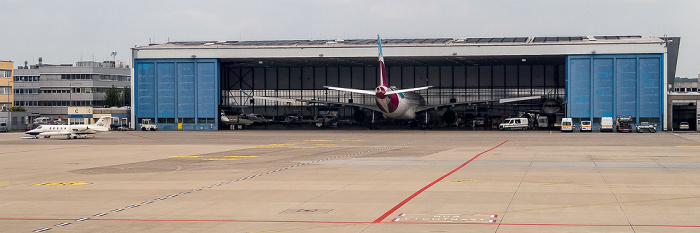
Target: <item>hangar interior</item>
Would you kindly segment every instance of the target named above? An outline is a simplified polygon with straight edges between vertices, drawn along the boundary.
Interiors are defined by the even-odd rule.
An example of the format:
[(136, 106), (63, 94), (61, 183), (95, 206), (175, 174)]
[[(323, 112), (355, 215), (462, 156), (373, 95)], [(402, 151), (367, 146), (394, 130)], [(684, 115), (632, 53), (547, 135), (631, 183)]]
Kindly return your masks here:
[[(401, 89), (425, 86), (433, 87), (421, 92), (427, 104), (439, 104), (455, 102), (493, 100), (536, 95), (558, 100), (563, 103), (565, 78), (564, 67), (565, 56), (535, 57), (504, 57), (435, 57), (419, 59), (407, 57), (397, 57), (385, 58), (390, 85)], [(318, 113), (314, 106), (299, 102), (295, 104), (286, 104), (271, 100), (258, 100), (250, 101), (250, 96), (267, 96), (284, 98), (311, 99), (349, 103), (374, 104), (374, 96), (325, 89), (324, 86), (333, 86), (372, 90), (378, 85), (377, 57), (357, 59), (334, 59), (330, 62), (319, 59), (301, 61), (293, 59), (260, 60), (250, 62), (231, 60), (221, 60), (221, 104), (225, 107), (251, 106), (243, 110), (277, 118), (283, 118), (290, 113), (311, 117)], [(478, 116), (486, 116), (489, 110), (506, 108), (510, 110), (533, 109), (539, 110), (542, 100), (534, 103), (524, 103), (508, 106), (481, 105), (481, 113), (473, 107), (459, 106), (455, 109), (460, 117), (467, 113), (472, 118)], [(341, 116), (352, 117), (353, 107), (343, 107), (339, 109)]]
[[(401, 89), (425, 86), (434, 86), (420, 92), (428, 104), (437, 104), (470, 101), (496, 101), (477, 105), (461, 105), (452, 109), (463, 122), (478, 117), (486, 117), (486, 127), (507, 117), (529, 112), (540, 113), (546, 100), (554, 100), (561, 110), (555, 115), (570, 117), (577, 123), (583, 120), (591, 120), (597, 128), (602, 116), (633, 115), (636, 123), (645, 121), (663, 125), (664, 105), (664, 53), (650, 52), (619, 52), (610, 54), (591, 52), (585, 54), (573, 52), (497, 52), (489, 54), (450, 53), (438, 55), (391, 54), (386, 50), (392, 46), (424, 49), (452, 46), (465, 46), (478, 49), (530, 49), (539, 50), (583, 44), (587, 45), (648, 44), (653, 42), (625, 42), (646, 39), (638, 36), (608, 36), (604, 37), (527, 37), (493, 38), (383, 39), (389, 84)], [(134, 64), (135, 119), (152, 119), (163, 129), (206, 130), (219, 129), (218, 112), (222, 110), (261, 114), (279, 121), (289, 114), (312, 117), (328, 106), (302, 103), (285, 103), (269, 100), (252, 99), (251, 96), (309, 99), (347, 103), (374, 104), (374, 97), (327, 89), (323, 86), (332, 86), (371, 90), (377, 86), (377, 69), (376, 40), (330, 40), (179, 42), (135, 48)], [(324, 56), (330, 49), (371, 49), (374, 53)], [(541, 99), (498, 104), (499, 99), (541, 95)], [(231, 55), (237, 48), (251, 48), (261, 56)], [(353, 107), (331, 106), (338, 109), (340, 115), (352, 120)], [(196, 49), (221, 50), (224, 55), (206, 57), (206, 52), (196, 55)], [(311, 55), (299, 55), (287, 50), (313, 50)], [(265, 55), (264, 49), (279, 49), (280, 55)], [(167, 51), (161, 54), (143, 55), (151, 51)], [(655, 37), (654, 43), (664, 40)]]

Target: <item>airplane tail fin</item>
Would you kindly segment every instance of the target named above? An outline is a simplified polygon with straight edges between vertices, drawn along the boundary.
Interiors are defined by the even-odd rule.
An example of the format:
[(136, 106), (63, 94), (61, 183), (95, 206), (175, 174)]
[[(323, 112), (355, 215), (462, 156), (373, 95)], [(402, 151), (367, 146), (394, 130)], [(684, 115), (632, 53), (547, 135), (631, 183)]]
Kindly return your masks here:
[(384, 61), (382, 49), (381, 44), (381, 40), (379, 35), (378, 36), (379, 63), (379, 67), (380, 71), (379, 78), (379, 84), (382, 86), (388, 87), (388, 83), (386, 74), (386, 70)]
[(111, 121), (110, 123), (111, 117), (109, 116), (102, 116), (94, 125), (93, 123), (93, 127), (105, 130), (105, 131), (109, 130)]

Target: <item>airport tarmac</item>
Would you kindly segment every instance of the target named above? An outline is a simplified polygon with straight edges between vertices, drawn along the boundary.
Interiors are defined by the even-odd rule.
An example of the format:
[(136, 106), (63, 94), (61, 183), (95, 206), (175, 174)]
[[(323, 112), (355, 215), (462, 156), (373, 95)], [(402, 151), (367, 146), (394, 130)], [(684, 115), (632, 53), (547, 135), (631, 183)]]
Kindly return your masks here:
[(378, 131), (341, 129), (337, 130), (251, 130), (206, 132), (142, 131), (107, 132), (93, 138), (69, 140), (62, 138), (20, 139), (24, 133), (0, 133), (0, 229), (4, 232), (392, 232), (699, 232), (700, 226), (700, 133), (564, 133), (544, 131), (505, 132), (487, 131), (390, 130)]

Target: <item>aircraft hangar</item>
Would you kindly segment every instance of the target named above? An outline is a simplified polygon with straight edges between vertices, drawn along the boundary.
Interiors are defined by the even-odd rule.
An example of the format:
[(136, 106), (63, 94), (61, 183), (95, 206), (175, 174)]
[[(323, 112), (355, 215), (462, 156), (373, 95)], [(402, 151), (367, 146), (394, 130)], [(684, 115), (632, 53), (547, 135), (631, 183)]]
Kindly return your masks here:
[[(448, 109), (457, 113), (460, 119), (483, 117), (487, 123), (522, 112), (537, 112), (553, 103), (561, 111), (553, 114), (573, 118), (575, 123), (584, 120), (592, 120), (594, 129), (600, 127), (601, 117), (614, 117), (618, 115), (632, 115), (635, 123), (646, 122), (655, 123), (665, 130), (669, 129), (672, 119), (667, 94), (674, 76), (680, 37), (603, 36), (578, 36), (574, 37), (545, 37), (382, 39), (383, 52), (390, 85), (402, 89), (425, 86), (433, 88), (419, 91), (428, 105), (472, 101), (480, 104), (455, 106)], [(338, 39), (330, 40), (214, 41), (172, 42), (133, 47), (132, 118), (138, 130), (141, 119), (150, 119), (163, 130), (218, 130), (220, 125), (219, 114), (222, 109), (237, 109), (249, 113), (256, 113), (279, 120), (290, 114), (314, 116), (322, 109), (336, 108), (341, 115), (351, 118), (358, 109), (342, 105), (330, 106), (256, 99), (250, 96), (265, 96), (290, 99), (308, 99), (343, 103), (374, 104), (374, 96), (331, 90), (323, 86), (331, 86), (373, 90), (378, 84), (377, 39)], [(514, 100), (522, 96), (524, 101), (501, 101)]]

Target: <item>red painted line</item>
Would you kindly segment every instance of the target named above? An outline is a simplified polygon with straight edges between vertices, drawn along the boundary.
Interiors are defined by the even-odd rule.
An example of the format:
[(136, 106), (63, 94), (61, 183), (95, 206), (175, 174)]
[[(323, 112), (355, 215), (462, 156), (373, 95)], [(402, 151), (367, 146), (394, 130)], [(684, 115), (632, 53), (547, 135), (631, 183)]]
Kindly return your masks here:
[(445, 178), (450, 175), (461, 169), (468, 164), (477, 158), (481, 155), (486, 153), (499, 147), (507, 142), (507, 140), (498, 145), (480, 153), (475, 156), (461, 165), (451, 171), (427, 185), (411, 195), (378, 218), (372, 222), (375, 223), (379, 223), (385, 219), (401, 207), (424, 191)]
[[(473, 223), (429, 222), (380, 222), (377, 224), (412, 225), (487, 225), (522, 226), (561, 226), (584, 227), (657, 227), (680, 228), (700, 228), (700, 225), (640, 225), (618, 224), (577, 224), (533, 223)], [(283, 220), (207, 220), (168, 219), (88, 219), (84, 221), (112, 221), (135, 222), (220, 222), (243, 223), (299, 223), (322, 224), (376, 224), (373, 222), (351, 221), (313, 221)], [(74, 221), (77, 219), (73, 219), (25, 218), (0, 218), (0, 221)]]
[(614, 224), (553, 224), (555, 223), (550, 224), (544, 223), (540, 224), (536, 223), (461, 223), (439, 222), (381, 222), (381, 224), (406, 224), (429, 225), (492, 225), (515, 226), (563, 226), (586, 227), (644, 227), (661, 227), (684, 228), (700, 228), (700, 225), (646, 225)]
[(130, 133), (126, 133), (129, 135), (142, 138), (155, 141), (162, 141), (160, 140), (159, 140), (143, 136), (137, 135)]
[(124, 221), (128, 222), (132, 221), (145, 222), (224, 222), (247, 223), (308, 223), (331, 224), (371, 224), (371, 222), (363, 222), (341, 221), (312, 221), (290, 220), (182, 220), (160, 219), (89, 219), (85, 221)]

